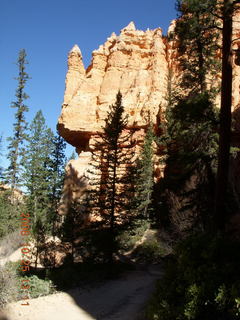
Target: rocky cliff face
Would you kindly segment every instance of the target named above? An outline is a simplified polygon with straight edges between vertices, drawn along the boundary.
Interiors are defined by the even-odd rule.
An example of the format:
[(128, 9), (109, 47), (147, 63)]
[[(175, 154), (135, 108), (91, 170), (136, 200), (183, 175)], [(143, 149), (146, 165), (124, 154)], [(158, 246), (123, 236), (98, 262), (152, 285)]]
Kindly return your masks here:
[[(100, 131), (110, 105), (115, 102), (116, 94), (120, 90), (123, 96), (123, 103), (126, 112), (129, 116), (129, 127), (137, 129), (137, 136), (142, 137), (144, 133), (144, 129), (149, 120), (155, 124), (159, 124), (162, 110), (163, 111), (166, 104), (167, 86), (170, 68), (173, 73), (173, 80), (177, 79), (181, 74), (178, 62), (177, 50), (178, 42), (175, 38), (169, 42), (163, 37), (161, 28), (143, 31), (137, 30), (133, 22), (121, 30), (120, 35), (112, 34), (105, 43), (92, 53), (92, 60), (90, 66), (85, 70), (80, 49), (76, 44), (69, 53), (68, 60), (68, 70), (66, 78), (66, 86), (62, 111), (58, 123), (59, 132), (64, 139), (75, 147), (79, 155), (79, 159), (72, 161), (67, 169), (69, 176), (75, 177), (67, 180), (65, 187), (65, 198), (69, 200), (78, 197), (82, 192), (76, 181), (80, 181), (87, 167), (90, 157), (89, 146), (95, 134)], [(235, 58), (234, 69), (233, 96), (233, 109), (237, 109), (240, 102), (240, 68)], [(234, 27), (236, 38), (239, 38), (240, 30), (240, 24), (236, 22)], [(175, 25), (173, 20), (168, 31), (173, 32)], [(234, 49), (240, 47), (240, 40), (234, 42)], [(219, 105), (219, 96), (217, 101)]]
[(149, 30), (145, 31), (136, 30), (134, 23), (132, 21), (126, 28), (122, 29), (119, 37), (114, 33), (107, 39), (106, 43), (93, 52), (92, 61), (86, 71), (83, 66), (82, 57), (80, 49), (75, 45), (68, 55), (68, 71), (66, 79), (66, 88), (61, 116), (60, 116), (58, 125), (60, 133), (69, 143), (78, 148), (79, 151), (87, 151), (89, 144), (89, 140), (93, 134), (99, 131), (104, 122), (110, 104), (114, 103), (116, 98), (116, 93), (120, 90), (123, 96), (123, 102), (126, 112), (129, 116), (129, 126), (141, 129), (151, 120), (155, 123), (159, 110), (159, 105), (164, 105), (166, 90), (166, 85), (168, 70), (168, 64), (166, 54), (166, 46), (163, 39), (161, 29)]

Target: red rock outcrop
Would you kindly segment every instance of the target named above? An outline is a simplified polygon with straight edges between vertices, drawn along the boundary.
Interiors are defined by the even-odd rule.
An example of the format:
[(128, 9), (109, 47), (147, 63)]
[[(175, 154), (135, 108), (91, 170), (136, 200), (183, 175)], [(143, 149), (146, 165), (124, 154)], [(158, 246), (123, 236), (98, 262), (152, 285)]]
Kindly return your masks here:
[(75, 45), (68, 55), (68, 71), (66, 79), (66, 88), (62, 110), (58, 125), (60, 134), (65, 138), (67, 142), (78, 148), (78, 151), (84, 151), (88, 150), (89, 142), (90, 137), (101, 129), (108, 110), (110, 105), (115, 102), (117, 92), (120, 90), (123, 96), (123, 102), (126, 112), (129, 116), (129, 126), (137, 128), (143, 128), (150, 120), (156, 122), (160, 104), (164, 104), (166, 92), (168, 65), (166, 57), (166, 47), (163, 40), (161, 29), (149, 30), (145, 31), (136, 30), (133, 21), (126, 28), (122, 29), (119, 37), (114, 33), (108, 38), (106, 43), (93, 52), (92, 62), (88, 68), (84, 71), (81, 52), (79, 48)]

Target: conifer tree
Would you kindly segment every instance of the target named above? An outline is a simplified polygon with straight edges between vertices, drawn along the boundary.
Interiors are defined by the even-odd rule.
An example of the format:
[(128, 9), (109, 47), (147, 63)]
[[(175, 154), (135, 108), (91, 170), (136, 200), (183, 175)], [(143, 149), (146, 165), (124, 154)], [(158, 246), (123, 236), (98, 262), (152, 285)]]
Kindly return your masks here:
[(50, 172), (49, 172), (51, 180), (49, 182), (49, 187), (50, 191), (49, 196), (51, 204), (51, 216), (50, 218), (52, 222), (52, 234), (56, 236), (56, 231), (58, 216), (57, 211), (59, 202), (61, 197), (65, 174), (66, 157), (65, 155), (66, 143), (63, 138), (59, 135), (55, 135), (53, 141), (53, 151), (50, 156), (51, 160), (50, 165)]
[[(2, 181), (3, 177), (3, 169), (1, 165), (0, 166), (0, 183)], [(0, 136), (0, 159), (2, 156), (2, 136)]]
[[(209, 220), (209, 213), (213, 209), (214, 177), (215, 170), (216, 172), (218, 136), (217, 132), (218, 118), (217, 111), (207, 93), (196, 95), (180, 101), (174, 106), (169, 106), (166, 114), (167, 122), (164, 133), (160, 139), (161, 145), (165, 145), (166, 159), (166, 163), (164, 183), (167, 194), (173, 193), (179, 200), (178, 206), (179, 212), (179, 221), (185, 223), (183, 218), (186, 212), (186, 219), (188, 219), (188, 213), (193, 217), (194, 223), (198, 224), (198, 227), (205, 227)], [(186, 183), (190, 181), (193, 176), (195, 183), (189, 183), (187, 188)], [(170, 211), (173, 210), (169, 207)]]
[(149, 211), (152, 200), (152, 196), (154, 183), (153, 176), (153, 147), (154, 135), (153, 130), (151, 125), (147, 131), (141, 153), (138, 159), (137, 167), (135, 191), (135, 196), (136, 208), (135, 208), (137, 216), (147, 219), (149, 216)]
[(54, 151), (54, 144), (53, 142), (54, 136), (51, 130), (46, 126), (42, 111), (38, 111), (30, 125), (30, 131), (25, 153), (24, 158), (24, 176), (25, 186), (29, 194), (27, 202), (29, 213), (30, 211), (33, 217), (33, 226), (38, 226), (41, 222), (44, 226), (46, 231), (50, 229), (49, 212), (51, 205), (49, 195), (51, 191), (51, 182), (53, 179), (52, 162), (51, 156)]
[(217, 4), (217, 0), (177, 0), (177, 9), (180, 16), (177, 22), (175, 31), (179, 40), (179, 44), (178, 48), (180, 55), (180, 63), (183, 70), (183, 76), (181, 86), (191, 92), (196, 93), (202, 93), (207, 90), (207, 84), (213, 84), (212, 80), (220, 70), (220, 65), (216, 59), (216, 51), (219, 49), (218, 40), (220, 36), (219, 23), (214, 14), (218, 9)]
[[(57, 213), (58, 205), (61, 195), (64, 176), (65, 158), (65, 154), (64, 153), (66, 145), (62, 137), (58, 135), (54, 135), (51, 129), (47, 127), (42, 111), (40, 109), (36, 114), (30, 125), (30, 130), (24, 157), (24, 184), (28, 192), (27, 203), (27, 207), (33, 218), (32, 221), (32, 229), (36, 242), (36, 264), (40, 252), (45, 250), (46, 246), (44, 244), (46, 236), (51, 234), (56, 237), (57, 233), (57, 223), (58, 217)], [(51, 262), (53, 266), (55, 261), (54, 257)]]
[(15, 96), (16, 100), (12, 103), (11, 107), (16, 108), (15, 118), (16, 120), (13, 126), (13, 136), (8, 138), (9, 144), (8, 148), (9, 152), (7, 157), (10, 163), (5, 173), (6, 179), (11, 185), (12, 190), (19, 185), (21, 172), (21, 159), (23, 155), (23, 151), (22, 146), (26, 139), (26, 133), (27, 123), (25, 117), (25, 113), (30, 109), (25, 105), (25, 101), (28, 97), (24, 90), (27, 81), (29, 77), (25, 70), (27, 62), (26, 57), (26, 53), (24, 49), (20, 50), (18, 59), (17, 63), (19, 71), (19, 76), (15, 79), (18, 81), (18, 85)]
[(131, 133), (125, 133), (127, 125), (127, 116), (124, 116), (124, 108), (122, 104), (122, 95), (118, 91), (115, 104), (110, 107), (103, 129), (103, 133), (99, 134), (92, 151), (93, 155), (92, 160), (92, 169), (88, 172), (91, 174), (90, 181), (91, 188), (88, 200), (89, 202), (88, 207), (92, 213), (102, 217), (101, 225), (104, 230), (108, 229), (109, 243), (109, 248), (108, 257), (109, 261), (113, 260), (114, 247), (117, 231), (120, 224), (126, 223), (131, 218), (127, 213), (130, 208), (131, 199), (132, 185), (127, 172), (132, 165), (132, 155)]

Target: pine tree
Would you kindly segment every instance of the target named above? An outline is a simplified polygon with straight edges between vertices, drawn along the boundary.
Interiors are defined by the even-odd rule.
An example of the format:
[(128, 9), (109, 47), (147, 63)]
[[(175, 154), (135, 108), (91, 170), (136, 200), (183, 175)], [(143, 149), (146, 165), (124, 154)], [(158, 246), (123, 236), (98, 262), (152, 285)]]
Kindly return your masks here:
[(116, 236), (119, 226), (129, 221), (130, 217), (127, 213), (130, 208), (132, 185), (130, 177), (128, 175), (128, 170), (132, 165), (131, 133), (126, 133), (127, 122), (127, 118), (124, 114), (124, 108), (122, 105), (122, 96), (119, 91), (116, 98), (116, 103), (110, 107), (102, 132), (96, 139), (94, 147), (92, 151), (92, 168), (89, 172), (91, 176), (90, 181), (91, 188), (88, 200), (88, 208), (90, 208), (91, 212), (102, 219), (101, 223), (103, 230), (108, 230), (108, 245), (109, 249), (108, 256), (109, 261), (113, 261), (113, 255), (115, 248), (115, 244)]
[(51, 217), (50, 217), (52, 225), (52, 234), (56, 236), (57, 229), (56, 231), (57, 226), (58, 214), (57, 214), (59, 202), (61, 197), (65, 174), (66, 157), (65, 155), (66, 143), (63, 138), (59, 135), (55, 135), (53, 141), (53, 152), (50, 156), (51, 160), (50, 167), (50, 175), (51, 179), (49, 182), (49, 187), (50, 191), (49, 195), (51, 203)]
[[(216, 51), (220, 49), (218, 44), (218, 40), (220, 36), (219, 24), (214, 14), (218, 11), (217, 0), (177, 0), (177, 8), (180, 17), (177, 21), (175, 31), (179, 40), (179, 44), (178, 48), (180, 56), (180, 62), (183, 72), (183, 76), (181, 86), (189, 92), (194, 93), (202, 93), (208, 89), (208, 85), (214, 84), (213, 79), (220, 70), (220, 65), (216, 59)], [(217, 89), (212, 87), (213, 91)]]
[(8, 148), (9, 152), (7, 158), (9, 159), (10, 163), (5, 175), (7, 180), (11, 185), (12, 190), (19, 185), (21, 173), (21, 166), (20, 162), (23, 155), (23, 151), (22, 146), (26, 139), (26, 133), (27, 123), (25, 119), (25, 113), (30, 109), (25, 105), (25, 101), (28, 97), (24, 90), (27, 81), (29, 77), (25, 70), (25, 65), (28, 64), (26, 57), (26, 53), (23, 48), (19, 53), (17, 64), (19, 69), (19, 76), (15, 79), (18, 81), (18, 85), (15, 95), (16, 99), (10, 106), (17, 109), (15, 116), (16, 121), (13, 126), (13, 136), (8, 138), (9, 144)]
[[(216, 169), (217, 161), (216, 156), (217, 152), (218, 138), (217, 130), (218, 122), (218, 114), (208, 94), (204, 93), (179, 101), (175, 106), (169, 107), (166, 114), (167, 122), (164, 133), (160, 139), (160, 144), (165, 145), (166, 159), (166, 163), (164, 183), (165, 196), (172, 198), (178, 198), (179, 223), (187, 224), (193, 218), (194, 222), (200, 227), (205, 227), (209, 220), (209, 214), (213, 208), (214, 176)], [(173, 203), (169, 200), (169, 210), (172, 212)], [(183, 219), (185, 213), (188, 220), (189, 215), (193, 217), (188, 221)], [(188, 183), (193, 179), (194, 183)]]
[[(61, 195), (64, 177), (65, 157), (64, 151), (65, 151), (66, 144), (63, 139), (58, 135), (54, 135), (51, 129), (47, 127), (42, 111), (40, 109), (36, 114), (30, 125), (30, 131), (24, 157), (24, 177), (25, 187), (27, 190), (27, 207), (33, 218), (32, 221), (32, 229), (36, 242), (36, 264), (40, 252), (46, 252), (45, 240), (46, 236), (52, 234), (53, 236), (57, 236), (58, 218), (57, 211), (59, 202)], [(55, 257), (51, 262), (54, 267), (55, 261)]]
[(138, 159), (137, 168), (135, 188), (135, 197), (134, 202), (136, 202), (136, 208), (135, 208), (137, 216), (145, 219), (149, 218), (149, 210), (151, 205), (154, 182), (153, 177), (153, 147), (154, 135), (153, 130), (151, 125), (147, 131), (141, 153)]
[(51, 129), (47, 128), (42, 112), (39, 110), (30, 125), (30, 131), (28, 141), (25, 152), (23, 166), (24, 164), (24, 184), (27, 189), (28, 195), (27, 206), (33, 217), (33, 227), (38, 226), (40, 222), (44, 225), (46, 231), (50, 229), (49, 212), (51, 205), (49, 196), (51, 191), (51, 182), (53, 178), (52, 162), (51, 155), (53, 154), (55, 147), (53, 142), (54, 136)]
[[(0, 164), (0, 184), (3, 179), (3, 168)], [(0, 136), (0, 157), (2, 157), (2, 136)]]

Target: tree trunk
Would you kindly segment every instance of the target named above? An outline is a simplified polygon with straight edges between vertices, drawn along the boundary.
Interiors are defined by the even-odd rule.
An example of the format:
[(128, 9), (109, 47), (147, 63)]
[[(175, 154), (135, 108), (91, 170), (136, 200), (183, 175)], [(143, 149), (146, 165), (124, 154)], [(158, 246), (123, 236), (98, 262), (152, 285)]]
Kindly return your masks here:
[(113, 261), (114, 245), (115, 237), (114, 233), (115, 233), (114, 227), (115, 223), (115, 206), (116, 188), (116, 180), (117, 162), (117, 151), (118, 153), (117, 146), (116, 147), (114, 151), (114, 161), (113, 178), (112, 195), (111, 204), (110, 223), (110, 234), (111, 238), (109, 262), (112, 263)]
[(222, 73), (221, 96), (220, 123), (219, 149), (216, 187), (215, 202), (214, 218), (217, 228), (224, 232), (226, 221), (226, 199), (228, 183), (229, 163), (230, 150), (231, 132), (231, 116), (232, 94), (232, 50), (231, 46), (232, 40), (232, 27), (233, 5), (233, 0), (224, 0), (223, 15), (223, 31), (222, 35), (223, 37), (222, 41), (223, 45), (222, 54)]

